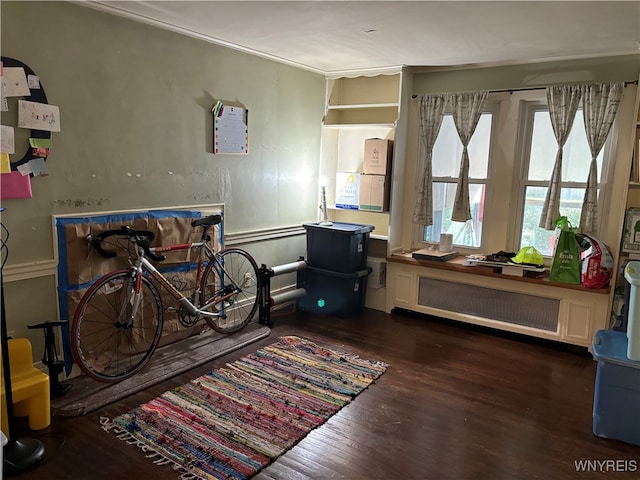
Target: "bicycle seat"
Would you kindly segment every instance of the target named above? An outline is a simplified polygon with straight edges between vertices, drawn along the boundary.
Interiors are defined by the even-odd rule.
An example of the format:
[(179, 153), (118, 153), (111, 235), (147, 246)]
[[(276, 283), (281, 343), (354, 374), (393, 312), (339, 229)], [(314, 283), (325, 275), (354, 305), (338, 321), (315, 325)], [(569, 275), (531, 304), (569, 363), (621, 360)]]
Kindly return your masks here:
[(208, 228), (212, 226), (216, 225), (222, 222), (222, 216), (219, 214), (215, 214), (195, 220), (191, 223), (192, 227), (203, 226)]

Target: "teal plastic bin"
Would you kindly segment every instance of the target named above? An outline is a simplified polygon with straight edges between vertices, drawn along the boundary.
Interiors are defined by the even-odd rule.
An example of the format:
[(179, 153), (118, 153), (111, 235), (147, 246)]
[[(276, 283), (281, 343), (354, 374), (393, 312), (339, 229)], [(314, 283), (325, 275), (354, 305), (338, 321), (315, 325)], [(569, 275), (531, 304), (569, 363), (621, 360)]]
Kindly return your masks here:
[(353, 273), (344, 273), (325, 270), (311, 267), (307, 268), (298, 272), (298, 285), (303, 285), (306, 290), (306, 295), (298, 299), (297, 306), (301, 311), (317, 314), (327, 314), (345, 318), (362, 312), (364, 307), (368, 276), (371, 271), (370, 267)]
[(598, 361), (594, 393), (593, 422), (593, 433), (598, 436), (618, 440), (640, 446), (640, 362), (629, 360), (626, 355), (627, 345), (627, 337), (625, 332), (609, 330), (600, 330), (595, 334), (592, 349), (593, 358)]

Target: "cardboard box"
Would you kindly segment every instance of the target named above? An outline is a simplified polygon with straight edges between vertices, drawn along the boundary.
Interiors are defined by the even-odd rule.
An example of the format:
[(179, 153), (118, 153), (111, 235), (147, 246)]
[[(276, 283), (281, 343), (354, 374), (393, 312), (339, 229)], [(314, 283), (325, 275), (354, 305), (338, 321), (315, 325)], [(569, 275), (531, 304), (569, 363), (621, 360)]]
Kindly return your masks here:
[(363, 169), (364, 173), (370, 175), (388, 175), (391, 170), (392, 146), (392, 141), (378, 138), (373, 138), (369, 139), (365, 139)]
[(379, 212), (384, 212), (388, 210), (389, 200), (389, 189), (390, 177), (383, 175), (360, 175), (359, 210)]
[(360, 173), (349, 172), (345, 173), (339, 172), (336, 175), (336, 198), (335, 207), (341, 209), (358, 210), (359, 206), (360, 180)]

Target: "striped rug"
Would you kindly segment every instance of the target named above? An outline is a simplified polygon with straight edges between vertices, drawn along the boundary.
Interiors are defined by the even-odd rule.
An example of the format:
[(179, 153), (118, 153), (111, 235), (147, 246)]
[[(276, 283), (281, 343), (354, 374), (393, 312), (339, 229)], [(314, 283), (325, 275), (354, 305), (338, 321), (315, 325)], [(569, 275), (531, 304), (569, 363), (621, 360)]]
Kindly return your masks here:
[(174, 389), (114, 419), (102, 419), (103, 429), (115, 432), (123, 440), (137, 445), (158, 464), (172, 464), (186, 479), (248, 479), (296, 444), (310, 431), (320, 425), (353, 399), (385, 371), (387, 366), (382, 362), (363, 359), (345, 352), (324, 348), (298, 336), (280, 337), (278, 342)]

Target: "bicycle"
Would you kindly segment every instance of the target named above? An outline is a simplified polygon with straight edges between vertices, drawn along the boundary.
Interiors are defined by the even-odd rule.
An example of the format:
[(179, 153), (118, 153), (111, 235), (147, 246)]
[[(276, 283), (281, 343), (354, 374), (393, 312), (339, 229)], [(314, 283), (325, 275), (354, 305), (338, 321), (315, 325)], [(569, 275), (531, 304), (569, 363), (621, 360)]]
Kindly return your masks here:
[[(72, 322), (72, 350), (74, 359), (84, 374), (98, 381), (113, 383), (127, 379), (141, 370), (150, 359), (158, 345), (162, 333), (164, 309), (158, 288), (151, 278), (177, 301), (178, 307), (169, 307), (167, 311), (177, 311), (182, 325), (191, 326), (202, 319), (216, 332), (226, 334), (237, 332), (246, 326), (254, 316), (258, 306), (259, 276), (257, 264), (250, 254), (240, 248), (230, 248), (216, 251), (210, 243), (209, 229), (222, 221), (221, 215), (212, 215), (191, 222), (192, 228), (203, 227), (202, 236), (199, 242), (150, 247), (155, 236), (153, 232), (141, 230), (137, 231), (128, 226), (87, 237), (91, 245), (103, 257), (114, 257), (118, 253), (102, 248), (109, 243), (128, 252), (129, 267), (107, 273), (94, 282), (80, 300)], [(195, 288), (189, 299), (148, 260), (162, 261), (166, 258), (161, 252), (198, 249)], [(118, 237), (114, 240), (106, 241), (112, 237)]]

